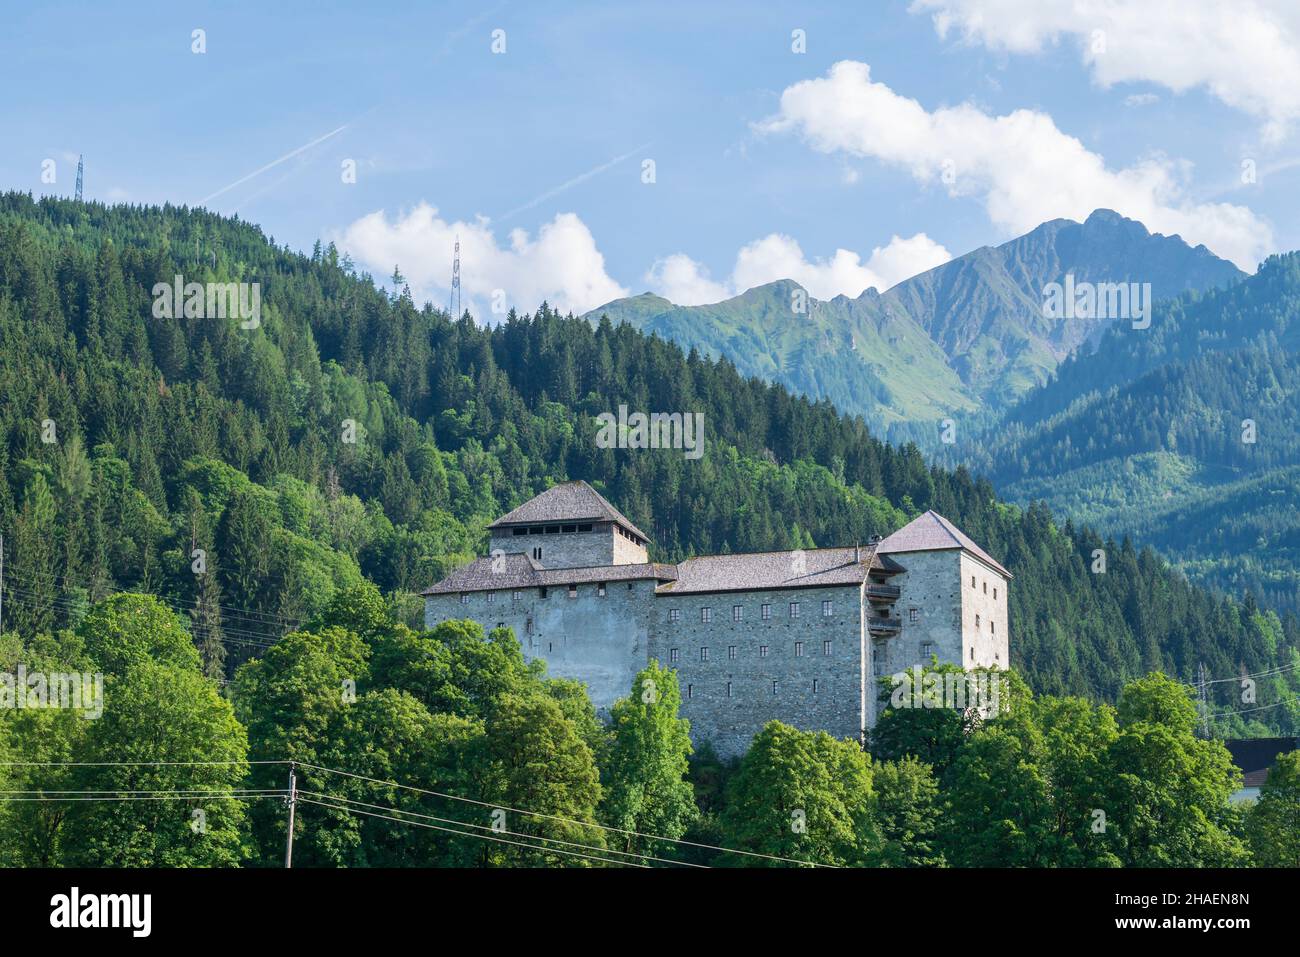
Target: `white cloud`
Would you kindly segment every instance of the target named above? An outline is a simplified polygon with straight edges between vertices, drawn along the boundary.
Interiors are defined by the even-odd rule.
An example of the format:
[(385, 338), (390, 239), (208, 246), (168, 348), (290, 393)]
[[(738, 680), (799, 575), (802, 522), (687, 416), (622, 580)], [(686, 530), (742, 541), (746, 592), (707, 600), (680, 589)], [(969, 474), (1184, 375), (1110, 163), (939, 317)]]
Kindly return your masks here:
[(1159, 98), (1156, 94), (1147, 92), (1145, 93), (1139, 93), (1126, 96), (1124, 102), (1126, 106), (1133, 107), (1140, 107), (1150, 105), (1158, 102)]
[(556, 310), (579, 314), (629, 293), (606, 273), (604, 260), (588, 227), (574, 213), (560, 213), (539, 229), (534, 239), (523, 228), (510, 231), (507, 243), (499, 243), (488, 220), (448, 222), (439, 217), (436, 208), (424, 203), (390, 221), (380, 210), (355, 221), (334, 237), (337, 246), (382, 281), (399, 265), (418, 303), (430, 298), (438, 305), (444, 305), (449, 287), (454, 243), (459, 236), (461, 247), (461, 283), (466, 306), (480, 321), (491, 318), (490, 310), (499, 289), (503, 294), (504, 307), (530, 313), (545, 299)]
[(1153, 82), (1178, 93), (1201, 86), (1223, 102), (1263, 121), (1268, 138), (1279, 139), (1300, 115), (1300, 6), (1293, 0), (1013, 0), (913, 0), (912, 12), (929, 11), (940, 37), (956, 31), (968, 42), (1011, 53), (1035, 53), (1065, 37), (1076, 40), (1096, 82), (1105, 87), (1127, 82)]
[(906, 239), (894, 235), (885, 247), (876, 247), (865, 264), (858, 253), (840, 247), (829, 259), (809, 260), (793, 237), (774, 233), (745, 245), (739, 252), (730, 277), (724, 282), (712, 281), (706, 268), (681, 252), (657, 261), (645, 278), (658, 293), (678, 305), (695, 305), (720, 301), (751, 288), (784, 279), (794, 280), (817, 299), (828, 300), (838, 295), (856, 297), (869, 287), (882, 291), (902, 280), (952, 259), (949, 251), (921, 232)]
[(868, 64), (845, 60), (834, 65), (826, 76), (792, 84), (782, 92), (779, 113), (755, 126), (762, 133), (796, 133), (817, 151), (871, 158), (905, 169), (918, 181), (941, 184), (951, 195), (981, 199), (991, 220), (1010, 234), (1023, 233), (1044, 221), (1063, 216), (1081, 221), (1096, 208), (1110, 208), (1144, 223), (1150, 229), (1202, 244), (1250, 271), (1272, 247), (1272, 230), (1248, 208), (1224, 203), (1195, 203), (1186, 196), (1183, 185), (1189, 166), (1155, 155), (1125, 169), (1108, 170), (1104, 158), (1057, 128), (1049, 114), (1022, 109), (1003, 116), (993, 116), (969, 104), (927, 111), (920, 103), (872, 80)]

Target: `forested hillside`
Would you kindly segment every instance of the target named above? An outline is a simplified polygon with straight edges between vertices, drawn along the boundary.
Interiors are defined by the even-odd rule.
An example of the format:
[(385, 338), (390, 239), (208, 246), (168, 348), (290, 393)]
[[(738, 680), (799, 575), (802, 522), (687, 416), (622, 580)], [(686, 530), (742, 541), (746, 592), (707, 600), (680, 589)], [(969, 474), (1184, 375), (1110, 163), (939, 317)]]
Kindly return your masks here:
[(1052, 383), (1028, 395), (1003, 421), (953, 452), (1017, 501), (1047, 500), (1056, 511), (1109, 530), (1124, 529), (1178, 562), (1201, 584), (1250, 591), (1277, 608), (1300, 609), (1300, 428), (1300, 322), (1300, 254), (1267, 259), (1258, 274), (1224, 291), (1181, 297), (1160, 305), (1148, 330), (1117, 327), (1102, 338), (1095, 351), (1083, 351), (1062, 365)]
[[(209, 674), (221, 676), (324, 608), (337, 591), (368, 577), (382, 588), (399, 617), (413, 619), (411, 594), (485, 547), (484, 524), (561, 478), (586, 478), (654, 538), (653, 557), (672, 560), (696, 552), (843, 544), (890, 532), (927, 507), (947, 515), (1012, 569), (1012, 661), (1036, 691), (1115, 699), (1123, 682), (1158, 668), (1189, 681), (1203, 662), (1216, 679), (1287, 668), (1259, 680), (1261, 710), (1215, 719), (1222, 730), (1300, 728), (1300, 708), (1277, 704), (1296, 684), (1300, 622), (1188, 583), (1149, 551), (1055, 523), (1045, 509), (1000, 504), (988, 482), (928, 466), (914, 447), (897, 449), (873, 439), (863, 422), (789, 393), (628, 327), (558, 316), (545, 307), (490, 329), (384, 293), (329, 247), (306, 256), (277, 247), (253, 226), (200, 211), (82, 204), (10, 194), (0, 198), (0, 525), (6, 538), (4, 625), (26, 636), (78, 624), (88, 604), (122, 588), (153, 593), (189, 616)], [(623, 403), (636, 410), (704, 412), (706, 454), (694, 462), (673, 451), (598, 449), (594, 416)], [(255, 281), (261, 283), (261, 326), (243, 330), (235, 320), (153, 318), (151, 289), (181, 273), (187, 281)], [(1243, 710), (1233, 681), (1212, 685), (1216, 713)], [(1105, 573), (1094, 572), (1094, 551), (1105, 548)]]

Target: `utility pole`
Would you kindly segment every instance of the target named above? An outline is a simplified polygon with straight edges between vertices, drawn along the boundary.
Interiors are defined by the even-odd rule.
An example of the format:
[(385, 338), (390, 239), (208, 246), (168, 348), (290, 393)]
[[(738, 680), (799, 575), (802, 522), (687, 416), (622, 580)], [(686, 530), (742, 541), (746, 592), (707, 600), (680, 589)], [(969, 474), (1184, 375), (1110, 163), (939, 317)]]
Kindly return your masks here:
[(1202, 661), (1198, 666), (1198, 702), (1201, 715), (1201, 725), (1202, 737), (1208, 739), (1210, 735), (1209, 729), (1210, 723), (1210, 718), (1208, 698), (1208, 674), (1205, 666)]
[(294, 764), (290, 761), (288, 800), (288, 822), (285, 863), (286, 868), (292, 868), (293, 837), (295, 816), (296, 794), (296, 777)]

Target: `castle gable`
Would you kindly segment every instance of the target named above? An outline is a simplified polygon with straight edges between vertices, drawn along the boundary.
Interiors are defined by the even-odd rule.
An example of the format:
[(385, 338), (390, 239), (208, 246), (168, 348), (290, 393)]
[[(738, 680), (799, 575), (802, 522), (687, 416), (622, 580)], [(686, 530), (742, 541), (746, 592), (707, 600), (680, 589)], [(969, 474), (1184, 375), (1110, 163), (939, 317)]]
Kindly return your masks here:
[(960, 549), (969, 553), (1008, 579), (1012, 578), (1011, 573), (951, 522), (931, 509), (877, 544), (877, 551), (882, 554), (899, 554), (911, 552), (954, 550)]
[(578, 480), (556, 485), (534, 497), (492, 523), (488, 528), (499, 529), (510, 526), (560, 522), (615, 522), (645, 541), (649, 537), (636, 526), (585, 481)]

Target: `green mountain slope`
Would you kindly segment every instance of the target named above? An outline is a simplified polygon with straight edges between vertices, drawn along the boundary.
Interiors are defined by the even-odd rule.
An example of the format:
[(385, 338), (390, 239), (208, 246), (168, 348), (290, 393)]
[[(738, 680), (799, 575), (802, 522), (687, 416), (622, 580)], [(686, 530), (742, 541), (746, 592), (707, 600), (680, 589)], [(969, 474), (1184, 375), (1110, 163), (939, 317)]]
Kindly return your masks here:
[(810, 397), (830, 399), (838, 407), (885, 427), (896, 422), (932, 422), (987, 406), (999, 409), (1048, 379), (1059, 363), (1085, 342), (1095, 341), (1109, 324), (1105, 320), (1048, 318), (1043, 308), (1045, 286), (1071, 275), (1077, 283), (1123, 282), (1150, 283), (1154, 300), (1234, 284), (1244, 274), (1200, 245), (1192, 249), (1179, 238), (1149, 233), (1141, 224), (1101, 209), (1081, 224), (1057, 219), (999, 247), (984, 247), (902, 282), (880, 295), (871, 289), (854, 300), (839, 296), (829, 302), (812, 301), (807, 314), (795, 313), (791, 301), (798, 287), (788, 281), (769, 284), (717, 304), (681, 308), (650, 294), (614, 301), (586, 315), (593, 322), (602, 315), (715, 356), (727, 356), (743, 373), (762, 376)]

